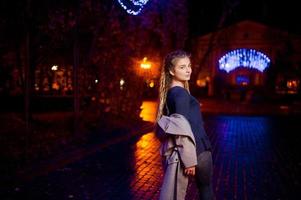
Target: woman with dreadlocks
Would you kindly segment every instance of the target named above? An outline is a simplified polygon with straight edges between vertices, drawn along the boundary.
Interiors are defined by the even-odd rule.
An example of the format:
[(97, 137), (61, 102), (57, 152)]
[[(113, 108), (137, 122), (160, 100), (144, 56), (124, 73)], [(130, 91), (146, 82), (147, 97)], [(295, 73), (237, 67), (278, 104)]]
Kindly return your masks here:
[(185, 199), (189, 176), (195, 177), (196, 182), (199, 192), (200, 199), (207, 200), (214, 198), (212, 187), (212, 181), (213, 167), (211, 149), (211, 145), (207, 135), (203, 126), (203, 120), (198, 100), (190, 94), (188, 80), (189, 82), (192, 71), (190, 59), (190, 55), (181, 49), (168, 54), (165, 59), (161, 72), (158, 105), (156, 123), (156, 134), (161, 142), (160, 153), (163, 159), (162, 160), (164, 171), (164, 176), (160, 194), (160, 200), (179, 199)]

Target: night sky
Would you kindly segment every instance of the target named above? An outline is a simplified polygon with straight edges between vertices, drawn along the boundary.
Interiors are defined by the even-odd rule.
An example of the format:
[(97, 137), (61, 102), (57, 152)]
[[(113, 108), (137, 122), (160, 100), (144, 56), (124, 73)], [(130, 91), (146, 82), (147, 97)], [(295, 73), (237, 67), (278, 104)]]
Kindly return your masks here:
[[(200, 0), (187, 0), (189, 12), (189, 28), (191, 36), (202, 35), (212, 31), (246, 19), (258, 21), (268, 25), (269, 26), (281, 29), (286, 30), (292, 33), (301, 34), (301, 26), (298, 22), (301, 18), (300, 16), (301, 10), (296, 0), (277, 1), (271, 0), (212, 0), (208, 1)], [(18, 1), (2, 0), (0, 3), (0, 20), (6, 19), (8, 23), (19, 15), (19, 19), (23, 18), (21, 12), (26, 4), (26, 1)], [(63, 7), (70, 6), (70, 4), (74, 4), (74, 1), (68, 0), (52, 0), (38, 1), (32, 0), (33, 7), (40, 7), (34, 10), (41, 12), (34, 15), (39, 17), (41, 19), (35, 18), (35, 20), (44, 20), (42, 19), (48, 16), (44, 14), (45, 10), (55, 7)], [(23, 21), (19, 20), (19, 21), (11, 23), (13, 31), (8, 34), (9, 36), (13, 33), (17, 33), (18, 26), (22, 25)], [(148, 4), (152, 4), (152, 0), (149, 0)], [(113, 0), (118, 5), (117, 0)], [(147, 5), (146, 7), (143, 9), (147, 9)], [(1, 30), (2, 32), (7, 30)]]
[(288, 31), (292, 33), (301, 34), (300, 16), (301, 11), (297, 1), (288, 0), (284, 1), (262, 0), (213, 0), (209, 1), (193, 0), (188, 0), (189, 4), (190, 22), (190, 28), (192, 35), (200, 35), (205, 34), (220, 27), (227, 26), (240, 21), (248, 19), (263, 23), (273, 27)]

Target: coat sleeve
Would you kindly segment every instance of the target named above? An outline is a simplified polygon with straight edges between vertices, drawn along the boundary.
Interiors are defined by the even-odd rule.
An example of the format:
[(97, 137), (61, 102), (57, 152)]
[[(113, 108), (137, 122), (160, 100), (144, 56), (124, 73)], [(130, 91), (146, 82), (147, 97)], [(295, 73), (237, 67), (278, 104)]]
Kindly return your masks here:
[(180, 157), (180, 159), (184, 165), (185, 168), (191, 167), (197, 165), (197, 159), (196, 150), (195, 146), (189, 137), (185, 136), (175, 136), (175, 140), (176, 144)]

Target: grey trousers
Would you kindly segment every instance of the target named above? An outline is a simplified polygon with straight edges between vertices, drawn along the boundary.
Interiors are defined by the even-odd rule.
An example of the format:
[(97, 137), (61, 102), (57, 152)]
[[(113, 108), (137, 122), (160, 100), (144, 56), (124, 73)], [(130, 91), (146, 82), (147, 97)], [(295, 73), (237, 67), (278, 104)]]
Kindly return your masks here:
[(199, 192), (199, 196), (201, 200), (211, 200), (215, 199), (214, 196), (212, 185), (213, 165), (212, 157), (212, 153), (209, 151), (205, 151), (200, 154), (199, 154), (197, 158), (198, 160), (198, 164), (196, 167), (196, 177), (195, 175), (196, 182)]

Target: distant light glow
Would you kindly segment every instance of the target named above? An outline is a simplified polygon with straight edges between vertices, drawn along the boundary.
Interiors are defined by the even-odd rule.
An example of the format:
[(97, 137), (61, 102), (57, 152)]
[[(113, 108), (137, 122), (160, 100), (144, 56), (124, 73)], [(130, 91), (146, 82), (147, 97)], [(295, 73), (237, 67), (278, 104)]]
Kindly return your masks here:
[(119, 82), (120, 84), (120, 90), (123, 90), (124, 88), (125, 81), (122, 77)]
[(57, 65), (53, 65), (51, 69), (53, 71), (54, 71), (58, 70), (58, 66)]
[(237, 49), (232, 51), (231, 51), (226, 54), (221, 58), (219, 60), (219, 69), (224, 70), (227, 72), (229, 72), (239, 67), (247, 67), (256, 69), (262, 72), (268, 67), (270, 63), (270, 59), (264, 54), (260, 52), (253, 49)]
[(149, 0), (118, 0), (118, 1), (124, 10), (126, 10), (128, 14), (134, 15), (138, 15)]
[(153, 88), (155, 84), (153, 80), (149, 83), (149, 87)]
[(123, 78), (121, 78), (120, 81), (120, 86), (123, 86), (125, 82)]
[(121, 78), (119, 82), (120, 86), (120, 90), (123, 90), (123, 85), (124, 87), (125, 82), (123, 78)]

